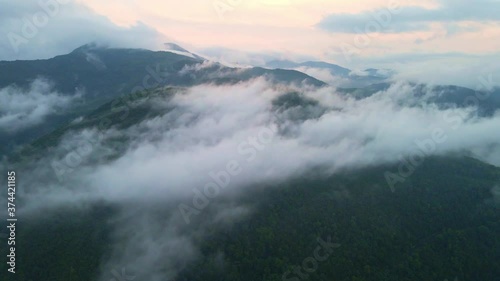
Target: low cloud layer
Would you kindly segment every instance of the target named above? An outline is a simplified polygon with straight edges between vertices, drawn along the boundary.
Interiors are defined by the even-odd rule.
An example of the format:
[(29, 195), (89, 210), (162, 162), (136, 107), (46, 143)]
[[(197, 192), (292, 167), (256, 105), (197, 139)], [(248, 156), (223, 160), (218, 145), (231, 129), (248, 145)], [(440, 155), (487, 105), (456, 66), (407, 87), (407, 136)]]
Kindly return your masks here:
[[(36, 214), (42, 209), (82, 206), (94, 202), (105, 202), (119, 207), (119, 215), (114, 222), (114, 248), (103, 262), (102, 280), (109, 280), (112, 271), (126, 267), (128, 273), (144, 280), (162, 280), (175, 277), (176, 273), (188, 262), (198, 258), (197, 242), (209, 236), (207, 225), (222, 227), (251, 213), (251, 206), (225, 204), (223, 199), (232, 198), (264, 184), (278, 183), (320, 169), (329, 174), (339, 171), (395, 162), (413, 155), (442, 155), (454, 152), (473, 152), (478, 157), (500, 158), (499, 139), (500, 114), (489, 117), (479, 117), (474, 106), (461, 108), (438, 106), (428, 102), (439, 93), (430, 88), (424, 91), (424, 96), (415, 97), (415, 86), (400, 83), (364, 99), (355, 99), (330, 87), (317, 89), (276, 86), (262, 79), (252, 81), (229, 86), (202, 85), (181, 91), (171, 98), (156, 97), (150, 101), (152, 112), (163, 112), (126, 129), (118, 130), (112, 126), (104, 131), (94, 128), (67, 133), (59, 145), (48, 150), (48, 155), (26, 171), (18, 171), (23, 177), (22, 197), (27, 201), (20, 212), (28, 216)], [(182, 213), (180, 206), (184, 206), (195, 213)], [(205, 194), (206, 203), (199, 201), (201, 194)], [(131, 116), (124, 116), (119, 125)]]
[(375, 66), (378, 68), (393, 70), (394, 79), (439, 85), (457, 85), (473, 89), (477, 86), (478, 80), (481, 77), (493, 75), (491, 86), (500, 87), (500, 82), (496, 74), (500, 72), (500, 66), (490, 62), (500, 60), (500, 53), (495, 53), (478, 55), (474, 55), (462, 53), (416, 53), (406, 52), (381, 56), (374, 56), (359, 54), (352, 54), (349, 58), (350, 62), (348, 64), (344, 55), (342, 51), (331, 55), (338, 61), (344, 63), (352, 68), (363, 68), (367, 66)]
[(348, 78), (333, 75), (329, 69), (322, 68), (302, 67), (297, 67), (299, 68), (295, 68), (295, 70), (302, 72), (306, 74), (319, 80), (329, 84), (330, 85), (338, 86), (342, 87), (351, 84)]
[(43, 123), (47, 117), (55, 114), (68, 107), (71, 103), (79, 95), (70, 96), (55, 92), (50, 82), (43, 79), (38, 79), (33, 81), (28, 89), (22, 89), (13, 85), (0, 89), (0, 131), (8, 133), (14, 133)]

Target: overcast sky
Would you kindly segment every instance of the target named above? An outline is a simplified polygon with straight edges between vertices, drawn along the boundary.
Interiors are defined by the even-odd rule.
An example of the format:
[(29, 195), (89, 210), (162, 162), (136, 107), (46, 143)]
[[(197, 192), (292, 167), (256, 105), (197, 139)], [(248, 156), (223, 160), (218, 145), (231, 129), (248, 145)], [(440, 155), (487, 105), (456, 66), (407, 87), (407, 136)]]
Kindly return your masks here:
[[(419, 75), (426, 75), (428, 69), (436, 69), (443, 72), (451, 67), (458, 82), (470, 77), (472, 73), (489, 74), (499, 69), (491, 63), (500, 57), (499, 1), (495, 0), (357, 0), (199, 0), (182, 1), (166, 0), (56, 0), (45, 0), (25, 2), (0, 0), (1, 9), (0, 14), (0, 60), (45, 58), (64, 53), (91, 41), (103, 41), (111, 45), (160, 49), (163, 42), (168, 41), (176, 42), (189, 49), (202, 53), (208, 49), (212, 54), (218, 50), (223, 54), (229, 49), (241, 52), (239, 56), (232, 52), (231, 61), (245, 63), (256, 60), (247, 54), (277, 54), (281, 58), (312, 58), (339, 64), (350, 68), (377, 67), (389, 67), (397, 69), (406, 69), (409, 63), (419, 63), (419, 68), (426, 68)], [(57, 8), (44, 9), (39, 3), (58, 3)], [(29, 30), (30, 23), (35, 25), (35, 31)], [(434, 72), (429, 78), (435, 77)]]

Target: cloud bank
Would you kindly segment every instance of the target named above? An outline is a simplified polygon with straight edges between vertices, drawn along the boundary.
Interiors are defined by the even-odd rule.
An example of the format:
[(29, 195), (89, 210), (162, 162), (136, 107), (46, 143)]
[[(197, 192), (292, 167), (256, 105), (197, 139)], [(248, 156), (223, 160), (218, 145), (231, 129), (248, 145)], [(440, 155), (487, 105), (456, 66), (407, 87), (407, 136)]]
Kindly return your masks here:
[(21, 89), (14, 86), (10, 86), (0, 89), (0, 130), (9, 133), (14, 133), (43, 123), (47, 117), (55, 114), (62, 110), (67, 108), (78, 95), (71, 96), (63, 95), (54, 91), (50, 82), (43, 79), (37, 79), (31, 83), (29, 89)]
[(67, 53), (89, 42), (95, 42), (113, 47), (161, 49), (162, 44), (168, 40), (154, 29), (140, 22), (128, 27), (117, 26), (104, 16), (98, 15), (84, 5), (72, 0), (46, 0), (22, 2), (14, 2), (6, 0), (0, 0), (0, 4), (3, 8), (0, 14), (0, 33), (5, 35), (0, 38), (0, 60), (35, 59), (48, 58)]
[[(20, 171), (24, 178), (21, 197), (26, 199), (24, 208), (18, 211), (27, 217), (34, 216), (44, 209), (85, 207), (94, 202), (116, 206), (120, 210), (113, 223), (113, 247), (103, 264), (102, 280), (109, 280), (112, 271), (124, 267), (131, 274), (145, 280), (162, 280), (175, 277), (185, 264), (196, 259), (200, 254), (196, 244), (210, 236), (209, 227), (223, 227), (251, 213), (252, 206), (234, 204), (236, 198), (257, 188), (299, 177), (312, 171), (322, 171), (327, 174), (387, 163), (393, 163), (414, 155), (440, 155), (465, 152), (500, 159), (499, 134), (500, 117), (498, 113), (488, 117), (479, 117), (476, 107), (439, 106), (428, 101), (440, 93), (429, 88), (417, 96), (415, 86), (399, 83), (363, 99), (356, 99), (331, 87), (316, 88), (275, 86), (262, 78), (248, 82), (229, 86), (203, 85), (183, 90), (168, 98), (159, 96), (145, 103), (151, 111), (161, 113), (119, 131), (116, 124), (104, 130), (93, 128), (68, 132), (57, 146), (49, 149), (46, 157)], [(186, 224), (185, 215), (177, 208), (183, 204), (194, 209), (200, 204), (200, 194), (207, 194), (208, 206), (189, 216), (190, 224)], [(60, 180), (54, 174), (54, 160), (68, 168)], [(437, 133), (440, 141), (429, 150), (429, 142)], [(131, 117), (124, 115), (122, 122)]]

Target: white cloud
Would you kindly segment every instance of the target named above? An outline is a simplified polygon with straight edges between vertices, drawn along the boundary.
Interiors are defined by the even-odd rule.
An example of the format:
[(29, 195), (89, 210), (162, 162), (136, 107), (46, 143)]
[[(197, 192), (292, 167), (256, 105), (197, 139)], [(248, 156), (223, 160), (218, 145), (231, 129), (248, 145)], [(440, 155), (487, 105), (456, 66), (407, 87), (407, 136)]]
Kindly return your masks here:
[(346, 85), (350, 85), (351, 81), (349, 79), (338, 76), (333, 75), (329, 69), (322, 68), (300, 67), (299, 67), (294, 70), (296, 70), (302, 72), (306, 74), (319, 80), (329, 84), (330, 85), (335, 86), (342, 87)]
[[(158, 280), (174, 277), (184, 262), (195, 259), (198, 254), (196, 243), (206, 235), (208, 223), (226, 224), (248, 214), (247, 207), (219, 205), (219, 200), (215, 199), (203, 215), (208, 221), (192, 224), (188, 231), (176, 206), (180, 203), (192, 204), (195, 190), (202, 191), (207, 184), (215, 182), (211, 174), (226, 171), (229, 162), (236, 162), (242, 171), (231, 178), (226, 188), (220, 188), (219, 199), (251, 191), (263, 183), (270, 184), (297, 177), (321, 166), (331, 173), (346, 169), (352, 169), (399, 161), (400, 157), (417, 153), (420, 149), (418, 143), (427, 140), (436, 128), (440, 128), (446, 137), (431, 153), (437, 155), (498, 145), (500, 138), (500, 115), (489, 117), (476, 117), (474, 108), (443, 109), (426, 102), (426, 98), (414, 98), (414, 86), (399, 82), (387, 90), (360, 100), (336, 92), (335, 88), (302, 89), (271, 85), (266, 80), (258, 79), (253, 81), (229, 86), (200, 85), (179, 93), (170, 100), (151, 100), (157, 108), (165, 107), (165, 113), (124, 130), (111, 129), (101, 133), (87, 131), (69, 134), (60, 146), (51, 151), (50, 156), (29, 169), (31, 173), (24, 173), (25, 206), (23, 212), (34, 213), (41, 207), (77, 206), (83, 202), (107, 202), (121, 207), (121, 211), (127, 219), (119, 219), (115, 227), (117, 244), (111, 259), (106, 262), (107, 268), (123, 265), (145, 280)], [(80, 161), (63, 182), (46, 178), (51, 172), (51, 157), (63, 155), (75, 147), (77, 138), (99, 139), (86, 155), (93, 161)], [(311, 103), (305, 108), (276, 109), (273, 103), (277, 97), (294, 90), (302, 91), (307, 99), (317, 101), (317, 105)], [(325, 112), (320, 118), (301, 119), (304, 112)], [(116, 159), (100, 152), (107, 147), (111, 151), (123, 151)], [(119, 139), (124, 148), (110, 147), (107, 140)], [(489, 154), (500, 155), (500, 150), (496, 149)], [(435, 94), (428, 90), (427, 97)], [(166, 250), (153, 251), (155, 247)]]
[(114, 24), (106, 17), (96, 14), (86, 6), (71, 0), (65, 1), (61, 0), (31, 1), (24, 3), (12, 3), (6, 0), (0, 0), (0, 6), (5, 6), (10, 13), (0, 17), (0, 33), (7, 35), (0, 37), (0, 60), (33, 59), (49, 58), (69, 52), (85, 44), (95, 42), (113, 47), (161, 49), (167, 38), (154, 29), (140, 22), (135, 23), (129, 27), (121, 27)]
[(66, 96), (53, 91), (52, 87), (48, 81), (41, 79), (37, 79), (31, 83), (29, 89), (21, 89), (15, 86), (10, 86), (0, 89), (0, 130), (11, 133), (23, 130), (36, 125), (42, 124), (47, 117), (55, 114), (62, 109), (64, 109), (70, 105), (72, 100), (78, 96)]

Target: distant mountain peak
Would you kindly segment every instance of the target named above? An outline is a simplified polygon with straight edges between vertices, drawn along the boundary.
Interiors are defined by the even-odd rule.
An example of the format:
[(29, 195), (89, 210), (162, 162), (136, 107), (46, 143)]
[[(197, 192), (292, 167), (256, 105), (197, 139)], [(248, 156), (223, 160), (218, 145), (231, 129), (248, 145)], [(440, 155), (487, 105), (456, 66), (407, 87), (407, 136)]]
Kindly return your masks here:
[(100, 49), (107, 49), (110, 47), (105, 45), (104, 45), (93, 42), (92, 42), (81, 46), (72, 51), (72, 53), (86, 52), (89, 51)]
[(267, 63), (266, 66), (273, 68), (296, 68), (300, 67), (317, 68), (326, 68), (334, 70), (339, 74), (348, 75), (350, 71), (349, 69), (342, 67), (338, 65), (320, 61), (308, 61), (302, 62), (300, 63), (288, 60), (274, 60)]
[(206, 59), (198, 55), (193, 53), (178, 45), (174, 43), (164, 43), (165, 51), (181, 55), (187, 56), (193, 58), (202, 60), (206, 60)]
[(189, 51), (178, 45), (174, 43), (164, 43), (165, 48), (168, 50), (172, 50), (185, 52), (189, 52)]

